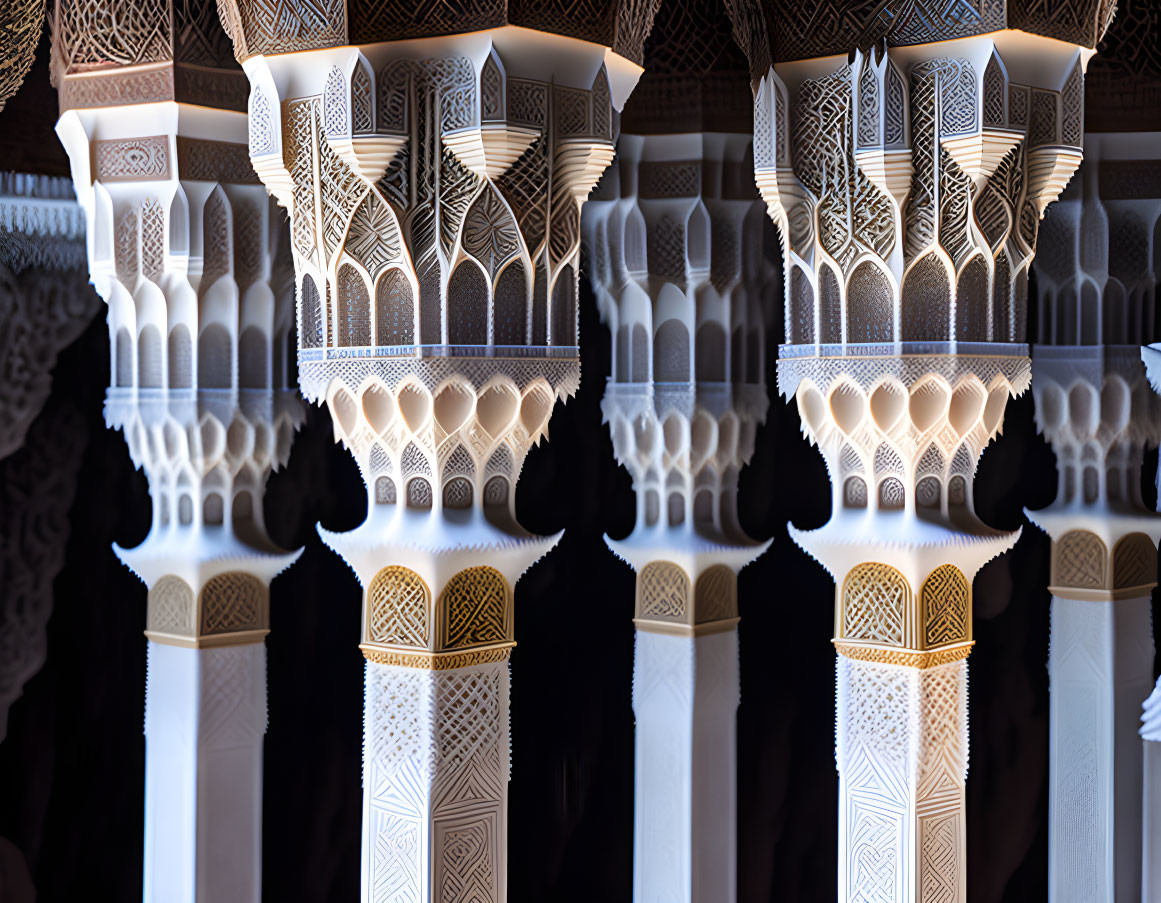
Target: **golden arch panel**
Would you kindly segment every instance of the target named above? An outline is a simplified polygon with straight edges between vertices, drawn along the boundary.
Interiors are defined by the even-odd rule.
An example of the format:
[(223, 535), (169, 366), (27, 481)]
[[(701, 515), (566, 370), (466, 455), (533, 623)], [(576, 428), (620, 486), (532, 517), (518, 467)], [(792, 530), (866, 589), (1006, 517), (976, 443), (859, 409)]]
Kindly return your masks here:
[(674, 562), (661, 561), (648, 563), (638, 574), (637, 583), (636, 618), (684, 622), (688, 620), (691, 590), (690, 579), (684, 570)]
[(702, 623), (730, 619), (738, 617), (737, 594), (737, 577), (733, 570), (724, 565), (714, 565), (703, 572), (696, 581), (694, 591), (694, 623)]
[(442, 618), (442, 649), (454, 649), (511, 641), (511, 589), (502, 574), (492, 567), (472, 567), (455, 574), (446, 585), (440, 598), (440, 610)]
[(921, 591), (922, 613), (925, 645), (928, 649), (954, 643), (964, 642), (970, 639), (970, 610), (971, 588), (969, 582), (961, 571), (953, 565), (945, 564), (935, 569), (924, 582)]
[(1121, 538), (1114, 547), (1113, 558), (1113, 589), (1119, 589), (1150, 585), (1157, 582), (1157, 550), (1148, 536), (1142, 533), (1133, 533)]
[(262, 581), (252, 575), (241, 572), (230, 572), (210, 578), (200, 592), (201, 624), (201, 634), (206, 635), (222, 634), (253, 630), (265, 630), (268, 626), (268, 588)]
[(1107, 588), (1107, 549), (1103, 541), (1095, 534), (1088, 531), (1071, 531), (1063, 536), (1053, 547), (1052, 584), (1056, 586), (1098, 590)]
[(844, 639), (874, 642), (900, 646), (904, 645), (904, 626), (907, 612), (911, 602), (911, 591), (906, 579), (898, 570), (886, 564), (871, 562), (855, 566), (848, 575), (843, 585), (842, 602), (842, 635)]
[(367, 591), (368, 611), (367, 615), (366, 638), (369, 642), (428, 649), (431, 643), (430, 613), (431, 607), (431, 593), (425, 581), (415, 571), (399, 566), (389, 566), (380, 570), (373, 579)]

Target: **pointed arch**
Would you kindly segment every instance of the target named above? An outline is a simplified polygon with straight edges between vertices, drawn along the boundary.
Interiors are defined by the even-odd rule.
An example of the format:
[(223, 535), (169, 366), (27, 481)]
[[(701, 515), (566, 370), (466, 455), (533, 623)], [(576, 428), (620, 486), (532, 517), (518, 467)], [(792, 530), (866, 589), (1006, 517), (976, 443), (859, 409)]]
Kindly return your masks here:
[(488, 341), (487, 335), (488, 287), (483, 273), (477, 265), (464, 259), (456, 268), (448, 284), (448, 342), (454, 345), (486, 345)]
[(162, 348), (161, 335), (158, 327), (151, 323), (143, 327), (138, 337), (138, 385), (142, 388), (160, 388), (162, 384)]
[(553, 346), (577, 346), (577, 287), (572, 265), (566, 265), (558, 276), (552, 292), (552, 335), (551, 340)]
[(168, 360), (169, 388), (192, 388), (192, 339), (189, 330), (185, 324), (179, 323), (169, 332), (168, 345)]
[(224, 388), (230, 388), (233, 380), (233, 365), (230, 333), (222, 324), (212, 323), (204, 328), (199, 336), (198, 349), (198, 389)]
[(313, 278), (309, 274), (304, 276), (300, 290), (300, 326), (301, 346), (306, 349), (323, 347), (324, 341), (322, 309), (319, 295)]
[(366, 283), (362, 275), (350, 264), (344, 264), (339, 269), (337, 282), (338, 322), (338, 345), (345, 347), (354, 346), (369, 346), (371, 342), (370, 302)]
[(949, 321), (950, 299), (950, 285), (946, 264), (933, 252), (927, 254), (914, 264), (905, 276), (902, 289), (902, 341), (948, 341), (950, 337)]
[(404, 272), (396, 267), (388, 270), (380, 277), (376, 291), (376, 341), (378, 345), (414, 345), (414, 326), (415, 314), (412, 287)]
[(528, 289), (526, 273), (523, 263), (519, 260), (515, 260), (502, 271), (495, 285), (493, 307), (493, 344), (498, 345), (524, 345), (526, 341), (528, 310)]
[(854, 269), (848, 281), (847, 290), (847, 342), (852, 343), (884, 343), (894, 341), (893, 313), (894, 305), (891, 284), (886, 275), (877, 265), (867, 260)]

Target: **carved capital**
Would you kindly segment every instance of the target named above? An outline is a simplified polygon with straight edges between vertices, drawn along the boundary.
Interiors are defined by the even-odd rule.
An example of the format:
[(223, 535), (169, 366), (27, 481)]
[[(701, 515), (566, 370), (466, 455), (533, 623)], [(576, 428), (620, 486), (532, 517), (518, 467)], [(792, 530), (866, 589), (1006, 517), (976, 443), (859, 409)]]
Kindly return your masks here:
[(52, 31), (52, 79), (60, 93), (60, 110), (129, 105), (174, 100), (222, 109), (245, 110), (246, 79), (233, 57), (229, 40), (220, 25), (214, 0), (56, 0), (49, 14)]
[(481, 0), (421, 8), (400, 0), (324, 0), (314, 4), (296, 3), (283, 8), (258, 0), (220, 0), (218, 6), (223, 25), (233, 41), (238, 59), (350, 45), (360, 45), (462, 34), (512, 26), (577, 39), (610, 48), (612, 52), (634, 63), (641, 63), (642, 48), (661, 0), (594, 0), (580, 5), (557, 0)]
[[(753, 452), (755, 434), (767, 414), (765, 335), (775, 307), (770, 291), (774, 270), (763, 209), (746, 172), (750, 144), (749, 135), (685, 133), (662, 136), (621, 135), (618, 157), (585, 207), (583, 228), (599, 312), (613, 336), (613, 370), (601, 405), (618, 459), (632, 475), (638, 499), (636, 527), (630, 538), (610, 545), (638, 569), (650, 560), (712, 547), (737, 568), (760, 552), (736, 521), (737, 476)], [(682, 564), (699, 570), (704, 564)]]

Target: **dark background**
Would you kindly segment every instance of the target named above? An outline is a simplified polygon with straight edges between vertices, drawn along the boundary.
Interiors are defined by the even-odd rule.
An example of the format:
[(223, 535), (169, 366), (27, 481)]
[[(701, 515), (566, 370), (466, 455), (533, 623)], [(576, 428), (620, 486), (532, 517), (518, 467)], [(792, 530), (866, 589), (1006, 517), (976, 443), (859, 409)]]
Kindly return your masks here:
[[(144, 788), (145, 588), (114, 556), (110, 545), (134, 546), (144, 538), (151, 518), (146, 482), (130, 461), (122, 436), (103, 428), (102, 403), (108, 380), (108, 338), (103, 312), (57, 362), (53, 393), (22, 451), (0, 463), (0, 500), (57, 492), (42, 450), (64, 447), (80, 458), (76, 495), (66, 522), (39, 524), (41, 545), (63, 545), (65, 562), (55, 582), (47, 661), (10, 711), (7, 740), (0, 744), (0, 858), (23, 856), (42, 903), (92, 899), (129, 903), (141, 897)], [(598, 407), (610, 361), (609, 339), (582, 278), (581, 330), (583, 377), (579, 395), (555, 411), (548, 441), (527, 459), (516, 497), (520, 522), (536, 533), (567, 532), (558, 547), (526, 574), (517, 587), (516, 649), (512, 658), (512, 760), (508, 866), (510, 903), (629, 902), (632, 890), (633, 720), (631, 707), (633, 572), (606, 549), (601, 535), (625, 536), (632, 527), (634, 502), (627, 474), (616, 465)], [(741, 705), (738, 711), (738, 903), (835, 900), (837, 780), (834, 761), (833, 585), (825, 572), (788, 539), (785, 523), (811, 528), (828, 520), (830, 494), (823, 460), (802, 436), (794, 408), (774, 396), (752, 462), (741, 474), (740, 517), (752, 537), (775, 538), (771, 549), (740, 576)], [(274, 540), (304, 554), (272, 587), (268, 651), (269, 731), (266, 738), (264, 896), (271, 901), (352, 903), (358, 899), (363, 658), (357, 647), (361, 593), (349, 568), (317, 539), (316, 522), (334, 531), (354, 528), (365, 516), (365, 491), (352, 458), (332, 441), (328, 415), (313, 407), (286, 468), (270, 478), (265, 516)], [(968, 784), (969, 899), (974, 903), (1047, 900), (1048, 541), (1021, 513), (1051, 503), (1056, 485), (1054, 458), (1033, 427), (1031, 395), (1009, 403), (1003, 437), (981, 457), (975, 495), (978, 512), (993, 527), (1025, 530), (1016, 548), (983, 568), (974, 583), (975, 650), (969, 660), (971, 745)], [(0, 168), (67, 174), (67, 163), (51, 129), (57, 112), (43, 57), (0, 117)], [(1151, 503), (1154, 454), (1143, 479)]]
[[(616, 466), (598, 406), (610, 365), (608, 336), (582, 279), (583, 378), (579, 395), (555, 411), (550, 442), (531, 452), (520, 481), (516, 504), (522, 524), (538, 533), (567, 530), (559, 546), (526, 574), (517, 587), (517, 646), (512, 659), (512, 780), (510, 786), (509, 879), (511, 903), (631, 900), (634, 717), (631, 709), (633, 572), (604, 547), (602, 533), (623, 537), (632, 527), (634, 501), (627, 473)], [(0, 834), (23, 852), (42, 903), (92, 897), (116, 901), (140, 900), (144, 781), (145, 587), (114, 557), (110, 544), (136, 545), (149, 530), (149, 501), (144, 476), (134, 470), (121, 435), (103, 428), (101, 406), (108, 379), (108, 337), (102, 313), (57, 363), (53, 395), (33, 431), (72, 410), (85, 421), (74, 433), (84, 445), (63, 570), (56, 579), (46, 663), (11, 710), (8, 737), (0, 746)], [(834, 760), (833, 588), (829, 576), (787, 538), (785, 523), (814, 528), (829, 518), (829, 491), (822, 457), (802, 438), (795, 409), (774, 397), (751, 464), (742, 473), (739, 506), (743, 523), (754, 538), (774, 537), (773, 547), (740, 575), (742, 700), (738, 713), (738, 867), (740, 903), (835, 899), (837, 782)], [(277, 543), (305, 549), (300, 560), (272, 584), (268, 668), (270, 726), (266, 741), (264, 894), (267, 900), (354, 901), (358, 897), (363, 658), (357, 647), (361, 593), (351, 571), (318, 540), (314, 524), (345, 531), (362, 521), (366, 496), (353, 459), (333, 441), (326, 411), (312, 407), (286, 468), (269, 479), (265, 518)], [(1047, 899), (1047, 538), (1022, 519), (1021, 508), (1047, 505), (1055, 493), (1054, 458), (1034, 429), (1030, 393), (1009, 404), (1003, 437), (983, 454), (976, 484), (977, 506), (986, 523), (1025, 532), (1014, 550), (989, 564), (975, 580), (975, 650), (970, 659), (969, 897), (973, 902)], [(18, 455), (0, 468), (10, 479)]]

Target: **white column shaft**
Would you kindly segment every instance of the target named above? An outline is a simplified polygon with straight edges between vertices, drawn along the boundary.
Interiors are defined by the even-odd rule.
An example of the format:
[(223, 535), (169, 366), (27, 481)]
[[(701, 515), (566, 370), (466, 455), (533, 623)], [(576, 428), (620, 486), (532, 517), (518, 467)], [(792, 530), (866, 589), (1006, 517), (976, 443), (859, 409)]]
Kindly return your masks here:
[(1141, 742), (1143, 747), (1143, 794), (1144, 806), (1142, 852), (1143, 862), (1141, 896), (1142, 901), (1161, 900), (1161, 742), (1145, 740)]
[(266, 680), (264, 644), (252, 644), (210, 649), (185, 648), (149, 642), (146, 703), (146, 797), (144, 883), (144, 903), (259, 903), (261, 896), (261, 856), (263, 741), (266, 725)]
[(466, 900), (501, 903), (506, 897), (507, 823), (507, 787), (510, 764), (509, 723), (509, 671), (504, 661), (444, 671), (366, 663), (361, 894), (362, 903), (449, 903)]
[(840, 655), (837, 664), (837, 761), (840, 777), (839, 850), (839, 902), (844, 903), (966, 902), (966, 829), (964, 796), (967, 744), (967, 660), (927, 669), (852, 660)]
[(736, 898), (736, 712), (739, 688), (737, 630), (733, 629), (700, 637), (667, 635), (637, 631), (633, 702), (636, 721), (635, 782), (634, 903), (732, 903)]
[(1141, 705), (1152, 689), (1153, 646), (1149, 597), (1111, 601), (1083, 601), (1052, 597), (1050, 657), (1050, 753), (1049, 894), (1051, 903), (1121, 903), (1140, 900), (1142, 802), (1141, 798), (1142, 754), (1139, 734)]

